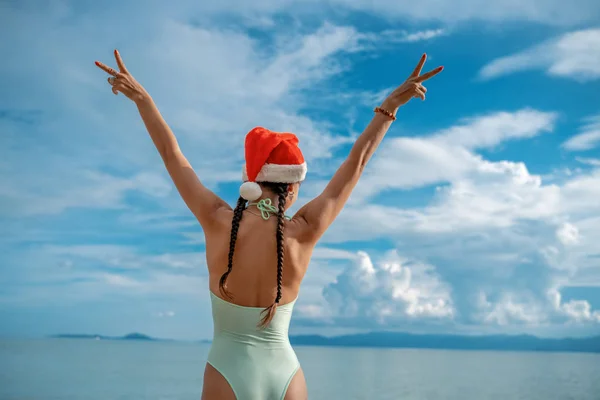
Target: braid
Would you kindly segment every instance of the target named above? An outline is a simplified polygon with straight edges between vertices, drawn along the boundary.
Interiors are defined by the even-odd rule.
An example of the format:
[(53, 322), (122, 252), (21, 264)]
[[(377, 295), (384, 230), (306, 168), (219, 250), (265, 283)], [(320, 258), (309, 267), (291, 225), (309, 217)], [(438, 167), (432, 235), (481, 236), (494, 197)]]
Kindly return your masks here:
[(284, 259), (284, 216), (286, 200), (287, 198), (288, 184), (271, 184), (273, 190), (278, 196), (278, 224), (276, 233), (277, 253), (277, 292), (275, 300), (272, 305), (263, 310), (264, 316), (261, 321), (260, 326), (264, 328), (270, 323), (274, 316), (277, 306), (281, 299), (282, 295), (282, 278)]
[(228, 267), (226, 272), (221, 276), (219, 284), (219, 288), (221, 295), (227, 298), (232, 299), (231, 293), (225, 288), (225, 284), (228, 276), (232, 271), (234, 251), (236, 242), (239, 225), (241, 220), (243, 216), (243, 210), (245, 209), (246, 201), (243, 197), (239, 197), (234, 213), (232, 221), (232, 226), (231, 231), (229, 252), (228, 257)]
[(277, 254), (278, 258), (277, 263), (277, 294), (275, 303), (279, 303), (282, 296), (282, 276), (284, 260), (284, 217), (287, 192), (287, 188), (279, 186), (282, 190), (278, 193), (279, 197), (278, 206), (278, 225), (276, 234), (277, 248)]

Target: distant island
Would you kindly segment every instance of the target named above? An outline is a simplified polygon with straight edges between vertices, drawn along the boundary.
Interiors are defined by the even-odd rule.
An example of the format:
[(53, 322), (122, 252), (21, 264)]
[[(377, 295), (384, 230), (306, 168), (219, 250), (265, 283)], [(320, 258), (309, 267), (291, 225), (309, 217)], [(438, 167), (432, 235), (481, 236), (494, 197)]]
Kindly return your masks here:
[[(600, 336), (584, 338), (562, 338), (558, 339), (542, 338), (530, 335), (489, 335), (479, 336), (455, 335), (413, 334), (396, 332), (371, 332), (369, 333), (329, 337), (318, 335), (304, 335), (290, 336), (290, 342), (296, 346), (362, 347), (381, 348), (398, 348), (470, 350), (519, 351), (568, 352), (579, 352), (600, 353)], [(106, 340), (171, 341), (167, 339), (157, 339), (141, 333), (131, 333), (124, 336), (107, 336), (95, 334), (62, 334), (50, 336), (56, 338)], [(210, 343), (210, 340), (200, 340), (195, 343)]]
[(583, 352), (600, 353), (600, 336), (584, 338), (542, 338), (530, 335), (491, 335), (479, 336), (455, 335), (414, 334), (395, 332), (371, 332), (369, 333), (328, 337), (317, 335), (290, 336), (290, 341), (294, 345), (349, 347), (409, 348), (424, 349), (486, 350), (503, 351), (536, 351), (559, 352)]
[(62, 334), (52, 335), (49, 337), (58, 338), (81, 339), (107, 340), (131, 340), (152, 341), (167, 340), (165, 339), (158, 339), (139, 333), (131, 333), (124, 336), (107, 336), (95, 334)]

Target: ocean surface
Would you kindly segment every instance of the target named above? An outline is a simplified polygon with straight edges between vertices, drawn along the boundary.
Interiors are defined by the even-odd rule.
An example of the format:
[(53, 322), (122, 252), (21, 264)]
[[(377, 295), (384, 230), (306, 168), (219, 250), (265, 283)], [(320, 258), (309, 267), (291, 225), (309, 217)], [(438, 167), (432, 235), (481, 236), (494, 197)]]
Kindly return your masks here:
[[(398, 349), (340, 348), (297, 346), (296, 351), (306, 375), (310, 399), (396, 399), (429, 399), (568, 400), (600, 400), (600, 354), (512, 352)], [(146, 399), (169, 400), (199, 400), (202, 388), (202, 376), (209, 345), (173, 342), (116, 341), (75, 339), (31, 339), (27, 340), (0, 340), (0, 400), (68, 400), (72, 399), (93, 400), (125, 400)]]

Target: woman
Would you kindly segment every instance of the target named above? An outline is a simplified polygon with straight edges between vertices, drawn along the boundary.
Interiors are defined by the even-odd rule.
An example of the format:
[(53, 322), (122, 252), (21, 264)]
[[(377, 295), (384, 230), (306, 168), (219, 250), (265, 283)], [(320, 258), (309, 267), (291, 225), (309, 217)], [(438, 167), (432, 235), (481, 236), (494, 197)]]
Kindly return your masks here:
[(292, 310), (316, 243), (340, 212), (368, 162), (394, 120), (398, 108), (414, 97), (425, 99), (426, 88), (421, 83), (442, 71), (443, 66), (421, 75), (426, 58), (424, 54), (408, 79), (385, 99), (364, 131), (356, 141), (348, 156), (320, 195), (305, 205), (291, 218), (285, 216), (285, 212), (297, 200), (300, 184), (306, 174), (306, 165), (295, 134), (277, 133), (258, 127), (247, 133), (245, 147), (246, 164), (243, 169), (243, 184), (240, 189), (240, 196), (234, 209), (203, 185), (182, 153), (173, 134), (149, 95), (127, 70), (118, 52), (114, 50), (119, 72), (97, 61), (97, 66), (109, 74), (108, 80), (114, 94), (122, 93), (136, 104), (150, 136), (159, 152), (170, 175), (181, 196), (204, 230), (214, 324), (214, 337), (205, 370), (202, 399), (228, 400), (307, 399), (307, 391), (304, 375), (289, 341), (288, 331)]

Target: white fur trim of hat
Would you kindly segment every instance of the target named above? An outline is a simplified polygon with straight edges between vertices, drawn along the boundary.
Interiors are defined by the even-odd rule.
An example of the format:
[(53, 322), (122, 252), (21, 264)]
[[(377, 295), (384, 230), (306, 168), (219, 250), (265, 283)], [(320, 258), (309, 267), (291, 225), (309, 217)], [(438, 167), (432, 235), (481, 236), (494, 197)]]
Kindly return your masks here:
[[(298, 165), (290, 165), (264, 164), (256, 178), (256, 182), (294, 183), (302, 181), (305, 179), (307, 172), (307, 163), (303, 163)], [(244, 165), (242, 169), (242, 179), (244, 182), (248, 181), (246, 166)]]

